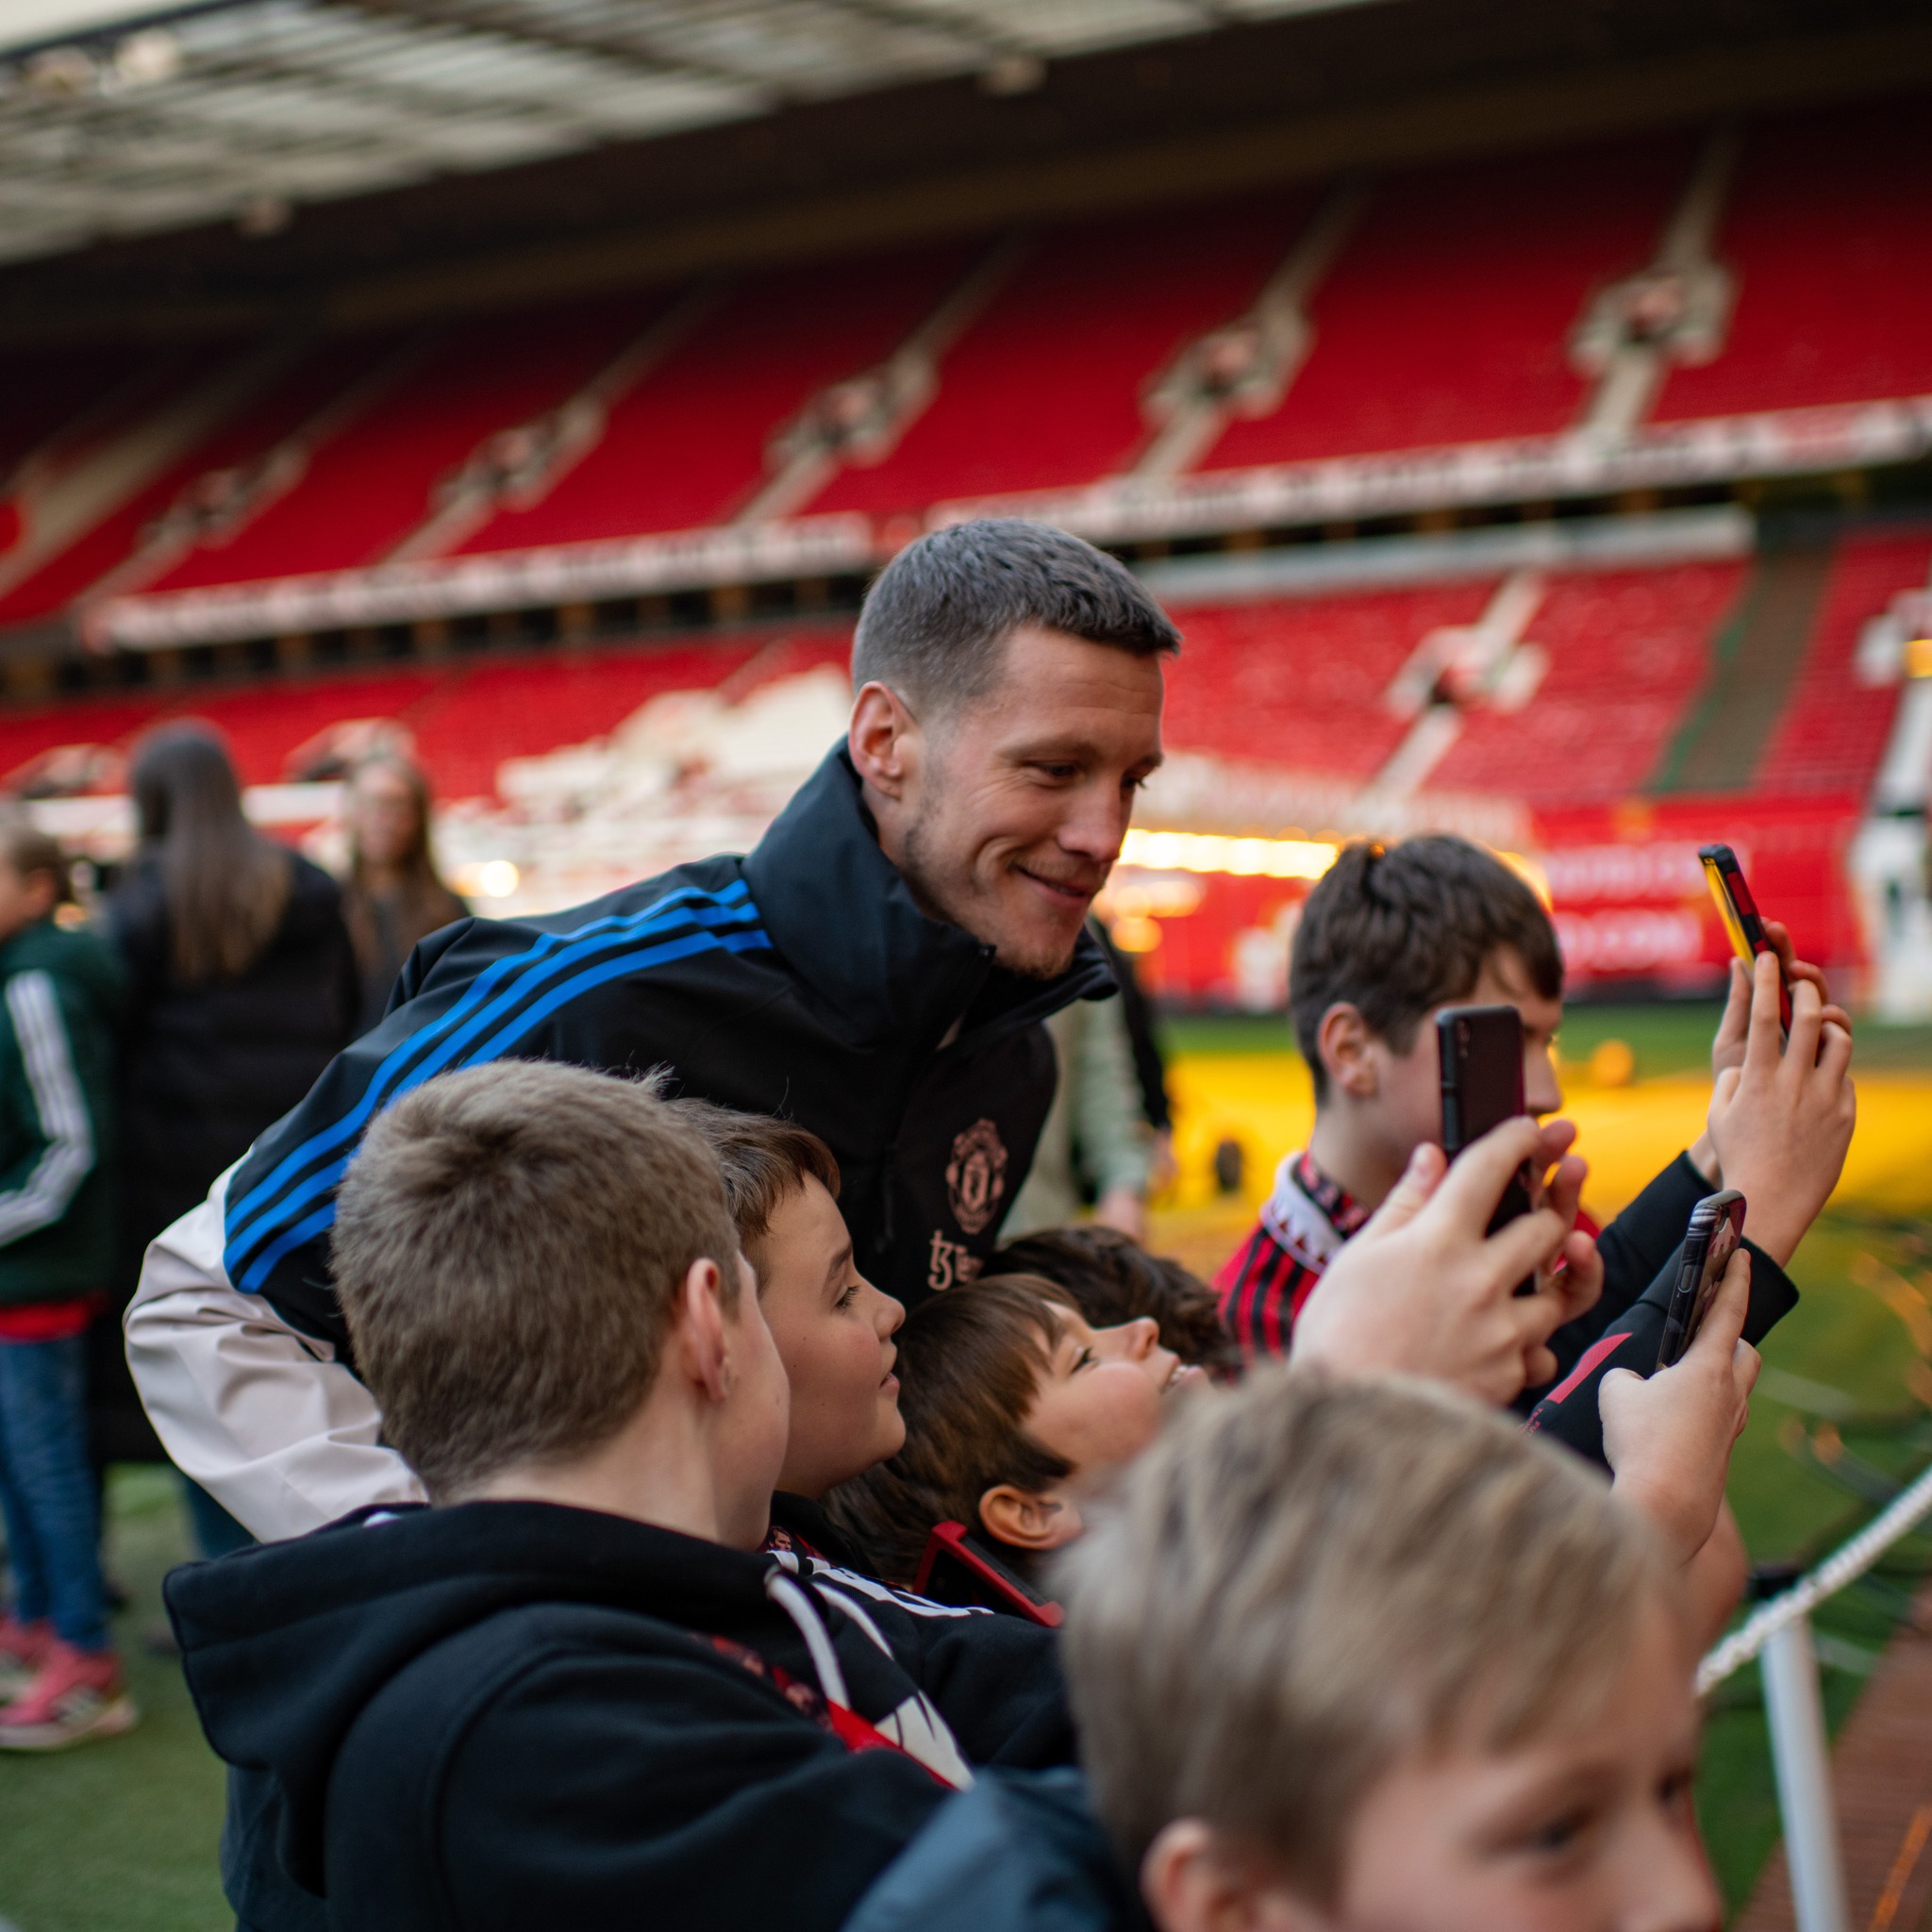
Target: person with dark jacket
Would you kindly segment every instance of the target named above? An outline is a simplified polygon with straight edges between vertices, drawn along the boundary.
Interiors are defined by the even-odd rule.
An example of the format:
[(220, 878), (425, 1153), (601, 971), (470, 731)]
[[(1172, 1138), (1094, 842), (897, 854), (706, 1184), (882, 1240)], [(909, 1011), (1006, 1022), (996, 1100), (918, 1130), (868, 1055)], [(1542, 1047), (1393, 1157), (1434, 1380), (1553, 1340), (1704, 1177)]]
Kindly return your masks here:
[[(204, 1197), (211, 1181), (243, 1154), (258, 1132), (296, 1104), (353, 1033), (360, 991), (336, 885), (325, 873), (251, 827), (242, 812), (239, 782), (222, 743), (208, 728), (191, 724), (162, 727), (138, 748), (130, 779), (142, 842), (108, 897), (108, 932), (126, 965), (130, 998), (121, 1081), (123, 1166), (115, 1288), (121, 1307), (136, 1289), (147, 1243)], [(101, 1351), (102, 1458), (155, 1456), (118, 1347)], [(221, 1521), (191, 1491), (200, 1524), (221, 1533)]]
[(358, 1362), (436, 1507), (371, 1507), (309, 1536), (175, 1572), (165, 1588), (192, 1692), (214, 1748), (269, 1781), (278, 1868), (341, 1928), (732, 1926), (774, 1921), (830, 1932), (944, 1799), (984, 1766), (1064, 1764), (1072, 1748), (1049, 1632), (983, 1612), (914, 1613), (891, 1594), (759, 1547), (788, 1441), (786, 1377), (738, 1243), (715, 1155), (654, 1086), (553, 1064), (509, 1062), (445, 1074), (405, 1095), (374, 1124), (341, 1187), (335, 1227), (336, 1274)]
[(22, 816), (0, 819), (0, 1501), (15, 1590), (0, 1628), (0, 1748), (55, 1749), (124, 1731), (136, 1721), (111, 1642), (99, 1554), (99, 1499), (88, 1452), (84, 1334), (100, 1312), (111, 1257), (113, 1043), (124, 991), (118, 963), (93, 932), (61, 927), (54, 915), (69, 898), (66, 864), (58, 843)]
[(681, 1094), (796, 1119), (830, 1145), (843, 1180), (841, 1202), (862, 1274), (908, 1306), (977, 1273), (993, 1252), (1002, 1213), (1025, 1175), (1055, 1086), (1043, 1019), (1074, 999), (1108, 996), (1113, 980), (1084, 922), (1124, 838), (1137, 787), (1159, 760), (1160, 657), (1178, 644), (1174, 627), (1124, 568), (1073, 538), (1037, 525), (989, 521), (938, 532), (905, 549), (871, 589), (854, 646), (855, 713), (849, 731), (748, 857), (701, 859), (584, 908), (536, 919), (458, 922), (417, 947), (386, 1020), (336, 1060), (308, 1097), (155, 1246), (127, 1323), (127, 1348), (151, 1414), (172, 1454), (259, 1536), (289, 1536), (368, 1504), (420, 1496), (355, 1368), (331, 1281), (328, 1242), (336, 1185), (366, 1125), (391, 1098), (441, 1070), (516, 1055), (634, 1073), (667, 1066)]
[(430, 848), (431, 797), (427, 779), (418, 767), (396, 750), (378, 750), (358, 761), (345, 782), (343, 820), (349, 838), (349, 872), (342, 890), (342, 909), (362, 982), (358, 1032), (368, 1031), (383, 1018), (404, 964), (420, 940), (468, 914), (469, 907), (441, 878)]

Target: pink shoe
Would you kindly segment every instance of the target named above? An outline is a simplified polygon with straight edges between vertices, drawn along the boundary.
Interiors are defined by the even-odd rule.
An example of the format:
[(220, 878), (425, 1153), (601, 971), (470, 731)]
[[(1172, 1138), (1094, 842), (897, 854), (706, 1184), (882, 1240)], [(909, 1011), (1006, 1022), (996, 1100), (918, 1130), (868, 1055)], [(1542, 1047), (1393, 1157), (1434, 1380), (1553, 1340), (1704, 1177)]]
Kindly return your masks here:
[(19, 1695), (0, 1709), (0, 1750), (56, 1750), (94, 1739), (123, 1734), (136, 1724), (139, 1713), (125, 1690), (120, 1661), (114, 1652), (83, 1652), (53, 1637), (48, 1641), (41, 1668)]
[(55, 1636), (51, 1623), (44, 1619), (25, 1624), (9, 1612), (0, 1618), (0, 1698), (15, 1696), (41, 1669)]

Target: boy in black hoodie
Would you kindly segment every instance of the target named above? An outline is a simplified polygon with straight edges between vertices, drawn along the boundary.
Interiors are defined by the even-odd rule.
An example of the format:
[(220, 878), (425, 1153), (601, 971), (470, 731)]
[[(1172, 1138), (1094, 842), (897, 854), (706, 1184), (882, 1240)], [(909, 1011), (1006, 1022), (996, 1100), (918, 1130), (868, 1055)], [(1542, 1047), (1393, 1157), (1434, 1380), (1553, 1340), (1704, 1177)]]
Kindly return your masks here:
[(1065, 1756), (1039, 1721), (1041, 1673), (1015, 1663), (1042, 1635), (1008, 1619), (914, 1617), (758, 1548), (787, 1443), (788, 1391), (708, 1146), (648, 1089), (562, 1065), (502, 1063), (427, 1082), (375, 1122), (341, 1189), (333, 1256), (359, 1368), (383, 1407), (386, 1435), (414, 1465), (438, 1507), (363, 1510), (312, 1536), (175, 1573), (167, 1589), (192, 1690), (216, 1750), (273, 1782), (280, 1867), (345, 1928), (748, 1924), (781, 1911), (789, 1924), (832, 1927), (972, 1765)]

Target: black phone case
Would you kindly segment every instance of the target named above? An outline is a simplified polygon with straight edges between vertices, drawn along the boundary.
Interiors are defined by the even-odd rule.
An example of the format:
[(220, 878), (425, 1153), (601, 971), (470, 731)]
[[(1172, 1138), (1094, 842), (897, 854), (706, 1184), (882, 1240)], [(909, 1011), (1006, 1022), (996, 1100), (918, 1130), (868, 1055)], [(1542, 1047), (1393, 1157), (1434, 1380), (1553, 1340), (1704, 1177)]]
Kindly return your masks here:
[[(1451, 1159), (1504, 1121), (1524, 1112), (1521, 1016), (1512, 1005), (1451, 1007), (1436, 1016), (1441, 1074), (1443, 1148)], [(1527, 1181), (1521, 1173), (1509, 1181), (1488, 1227), (1491, 1234), (1530, 1210), (1532, 1204)]]
[(1680, 1360), (1695, 1335), (1694, 1316), (1706, 1266), (1712, 1246), (1732, 1216), (1733, 1204), (1737, 1208), (1738, 1235), (1741, 1241), (1743, 1196), (1735, 1190), (1725, 1190), (1700, 1201), (1692, 1210), (1659, 1341), (1656, 1369), (1669, 1368)]

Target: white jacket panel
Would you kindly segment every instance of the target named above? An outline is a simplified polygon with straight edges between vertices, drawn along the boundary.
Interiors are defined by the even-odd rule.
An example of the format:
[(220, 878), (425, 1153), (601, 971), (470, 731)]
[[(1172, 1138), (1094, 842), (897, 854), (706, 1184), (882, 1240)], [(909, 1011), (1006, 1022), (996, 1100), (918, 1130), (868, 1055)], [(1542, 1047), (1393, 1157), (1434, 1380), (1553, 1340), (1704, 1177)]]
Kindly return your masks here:
[(125, 1317), (127, 1357), (142, 1403), (169, 1456), (258, 1539), (275, 1541), (305, 1533), (364, 1505), (423, 1500), (422, 1485), (397, 1453), (380, 1443), (380, 1412), (369, 1391), (336, 1358), (334, 1347), (292, 1329), (264, 1298), (233, 1289), (223, 1267), (225, 1193), (232, 1168), (217, 1179), (207, 1201), (171, 1225), (147, 1249), (140, 1285)]

